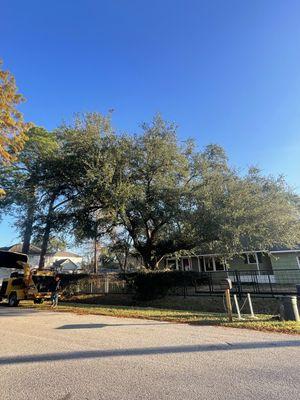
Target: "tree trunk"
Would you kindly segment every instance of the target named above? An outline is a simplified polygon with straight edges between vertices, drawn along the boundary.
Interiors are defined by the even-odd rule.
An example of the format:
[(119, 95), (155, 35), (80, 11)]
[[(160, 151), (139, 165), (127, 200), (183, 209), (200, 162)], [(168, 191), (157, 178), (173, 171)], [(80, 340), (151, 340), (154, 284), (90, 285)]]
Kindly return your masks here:
[(156, 268), (156, 260), (152, 258), (148, 251), (144, 252), (140, 252), (141, 255), (144, 262), (146, 268), (151, 270), (155, 270)]
[(48, 247), (49, 240), (51, 228), (52, 228), (52, 222), (54, 206), (55, 197), (54, 194), (51, 198), (49, 206), (48, 213), (46, 220), (45, 230), (44, 231), (42, 244), (41, 249), (39, 264), (39, 270), (43, 270), (45, 265), (45, 260)]
[(123, 266), (123, 272), (126, 273), (128, 260), (129, 253), (126, 249), (125, 251), (125, 254)]
[(34, 189), (31, 194), (32, 198), (27, 208), (27, 213), (26, 217), (24, 234), (23, 236), (22, 253), (27, 254), (29, 253), (30, 247), (31, 238), (33, 230), (34, 217), (35, 211), (36, 203), (34, 195)]
[(159, 264), (160, 262), (164, 257), (164, 256), (168, 254), (168, 252), (166, 252), (166, 254), (158, 256), (153, 256), (149, 250), (148, 248), (145, 252), (143, 252), (139, 251), (141, 255), (144, 262), (146, 268), (152, 270), (156, 270), (159, 268)]

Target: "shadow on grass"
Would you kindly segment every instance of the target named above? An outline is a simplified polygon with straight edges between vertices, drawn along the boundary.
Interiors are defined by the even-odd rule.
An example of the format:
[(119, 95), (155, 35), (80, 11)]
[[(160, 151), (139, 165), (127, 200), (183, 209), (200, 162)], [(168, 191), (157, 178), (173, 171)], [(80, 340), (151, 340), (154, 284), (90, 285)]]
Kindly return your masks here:
[[(118, 318), (127, 318), (157, 321), (156, 325), (160, 322), (178, 323), (199, 326), (217, 326), (225, 323), (229, 323), (225, 315), (218, 313), (206, 313), (208, 314), (191, 311), (183, 310), (172, 310), (172, 312), (167, 309), (157, 309), (142, 307), (115, 306), (103, 305), (91, 305), (71, 303), (70, 304), (62, 303), (54, 310), (47, 305), (41, 306), (33, 306), (33, 308), (39, 308), (44, 311), (46, 310), (58, 312), (70, 312), (82, 315), (91, 315)], [(70, 325), (67, 325), (56, 329), (82, 329), (95, 328), (94, 324), (85, 327), (80, 324), (74, 326)], [(270, 320), (266, 318), (267, 319), (247, 319), (240, 321), (234, 320), (235, 324), (239, 323), (242, 324), (254, 322), (267, 322)], [(124, 324), (112, 324), (111, 326), (124, 326)], [(99, 324), (99, 328), (104, 326), (103, 324)]]
[(191, 321), (187, 320), (182, 322), (189, 324), (187, 325), (198, 326), (218, 326), (222, 323), (229, 322), (225, 319), (215, 320), (208, 319), (206, 320), (204, 319), (205, 320), (198, 319), (200, 320)]

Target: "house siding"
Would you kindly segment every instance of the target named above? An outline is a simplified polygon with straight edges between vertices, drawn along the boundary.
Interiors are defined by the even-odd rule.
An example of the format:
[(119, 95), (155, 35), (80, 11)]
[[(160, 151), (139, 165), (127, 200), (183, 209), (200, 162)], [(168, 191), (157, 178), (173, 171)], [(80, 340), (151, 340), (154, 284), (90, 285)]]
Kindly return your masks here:
[[(229, 268), (230, 270), (247, 271), (256, 271), (258, 270), (257, 265), (258, 264), (248, 264), (244, 262), (244, 257), (242, 256), (237, 256), (228, 261)], [(260, 263), (258, 265), (259, 265), (259, 269), (261, 272), (272, 273), (272, 264), (269, 256), (265, 254), (262, 254), (262, 258)]]
[(191, 260), (191, 266), (193, 271), (199, 271), (198, 262), (198, 258), (196, 257), (192, 257)]
[[(297, 259), (300, 255), (300, 252), (294, 252), (290, 253), (277, 253), (271, 255), (271, 260), (273, 268), (277, 283), (283, 283), (281, 284), (287, 283), (287, 279), (292, 279), (292, 280), (296, 282), (298, 280), (300, 284), (300, 270), (299, 265)], [(289, 274), (289, 278), (288, 277)]]
[(29, 254), (28, 257), (29, 264), (33, 267), (36, 268), (38, 267), (40, 258), (40, 255), (35, 255)]
[[(272, 279), (272, 282), (284, 285), (293, 285), (300, 284), (300, 267), (296, 258), (300, 256), (300, 251), (296, 252), (291, 252), (270, 254), (261, 254), (259, 265), (259, 272), (256, 263), (250, 264), (245, 263), (244, 256), (242, 255), (238, 255), (230, 259), (227, 259), (227, 264), (228, 272), (238, 271), (241, 279), (250, 279), (251, 275), (247, 272), (253, 271), (258, 272), (260, 282), (268, 282)], [(183, 265), (188, 262), (183, 260), (189, 260), (189, 265), (186, 265), (186, 270), (199, 271), (198, 262), (198, 258), (202, 258), (204, 256), (193, 256), (189, 257), (185, 256), (178, 259), (178, 269), (184, 269)], [(218, 271), (211, 277), (214, 279), (220, 279), (222, 276), (222, 271)], [(168, 258), (171, 262), (171, 259), (175, 267), (175, 258)], [(226, 273), (224, 273), (225, 278)]]
[(45, 265), (47, 267), (52, 267), (55, 262), (60, 260), (66, 258), (69, 260), (70, 260), (76, 264), (76, 265), (81, 266), (82, 261), (82, 257), (64, 257), (60, 256), (50, 255), (51, 256), (46, 256)]
[[(236, 256), (230, 259), (227, 259), (227, 265), (228, 269), (234, 271), (234, 270), (243, 271), (257, 271), (257, 264), (249, 264), (245, 263), (243, 255), (239, 256)], [(203, 258), (203, 256), (198, 256), (200, 257), (194, 256), (189, 257), (185, 256), (178, 259), (178, 268), (183, 269), (183, 265), (184, 260), (188, 259), (190, 268), (188, 269), (195, 271), (199, 271), (198, 258)], [(272, 273), (272, 263), (270, 258), (268, 255), (262, 254), (261, 261), (259, 264), (259, 268), (262, 273)], [(174, 260), (175, 264), (175, 259), (171, 258), (168, 260)], [(167, 265), (166, 260), (163, 266)], [(210, 258), (208, 256), (204, 258)], [(219, 258), (216, 255), (215, 258)]]
[[(46, 255), (45, 260), (45, 267), (47, 268), (52, 267), (55, 262), (60, 260), (66, 257), (50, 255)], [(33, 255), (29, 254), (28, 260), (30, 265), (35, 268), (38, 268), (40, 256), (38, 255)], [(79, 266), (81, 265), (82, 261), (82, 257), (78, 256), (79, 257), (67, 257), (69, 259)]]
[(228, 268), (229, 270), (248, 271), (257, 271), (257, 265), (255, 264), (248, 264), (244, 262), (244, 257), (242, 256), (236, 256), (231, 259), (227, 260)]

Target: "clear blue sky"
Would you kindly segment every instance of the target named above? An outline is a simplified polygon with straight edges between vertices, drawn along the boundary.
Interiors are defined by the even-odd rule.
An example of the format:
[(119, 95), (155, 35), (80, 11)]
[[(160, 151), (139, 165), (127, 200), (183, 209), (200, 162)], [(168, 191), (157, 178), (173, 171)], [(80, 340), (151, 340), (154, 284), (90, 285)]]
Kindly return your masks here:
[[(266, 174), (284, 174), (289, 182), (300, 193), (300, 2), (296, 0), (253, 0), (249, 1), (215, 0), (46, 0), (1, 0), (0, 45), (0, 56), (4, 61), (4, 67), (12, 71), (16, 78), (19, 89), (28, 100), (22, 108), (26, 119), (51, 130), (78, 111), (100, 111), (104, 113), (111, 108), (115, 109), (113, 122), (117, 129), (137, 132), (139, 123), (151, 119), (154, 113), (159, 112), (166, 118), (177, 122), (181, 138), (195, 137), (200, 147), (212, 142), (224, 145), (232, 163), (244, 170), (251, 164), (259, 165)], [(0, 224), (0, 245), (12, 243), (17, 235), (9, 226), (10, 221), (6, 220)]]

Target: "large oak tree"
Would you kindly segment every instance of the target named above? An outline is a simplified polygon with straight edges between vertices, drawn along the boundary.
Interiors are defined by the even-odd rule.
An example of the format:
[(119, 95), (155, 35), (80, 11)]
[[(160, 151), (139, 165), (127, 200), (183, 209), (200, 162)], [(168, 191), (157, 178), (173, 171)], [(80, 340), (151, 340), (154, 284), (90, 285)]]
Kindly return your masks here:
[(129, 140), (130, 144), (124, 153), (127, 162), (123, 169), (121, 185), (126, 188), (125, 192), (117, 191), (116, 211), (121, 229), (125, 229), (131, 237), (135, 248), (140, 253), (147, 268), (155, 269), (164, 256), (182, 251), (191, 252), (217, 252), (230, 255), (246, 250), (259, 250), (267, 251), (274, 246), (292, 246), (300, 242), (300, 216), (296, 201), (298, 197), (293, 194), (282, 178), (265, 177), (254, 167), (244, 177), (229, 165), (225, 152), (219, 145), (209, 145), (202, 151), (196, 151), (191, 141), (182, 145), (179, 141), (174, 125), (165, 122), (158, 116), (151, 125), (144, 125), (142, 134)]
[(89, 239), (111, 239), (114, 250), (121, 252), (126, 238), (125, 252), (131, 252), (132, 248), (140, 255), (146, 268), (155, 269), (166, 255), (182, 252), (216, 252), (230, 255), (246, 250), (268, 251), (272, 246), (292, 246), (300, 242), (299, 209), (299, 197), (290, 190), (282, 178), (278, 179), (263, 176), (257, 169), (253, 168), (244, 176), (231, 167), (224, 151), (220, 146), (210, 145), (200, 151), (196, 149), (192, 141), (181, 142), (178, 138), (176, 127), (166, 122), (158, 115), (151, 123), (142, 125), (142, 132), (136, 135), (116, 134), (113, 130), (109, 118), (93, 113), (78, 117), (74, 123), (61, 127), (51, 134), (44, 131), (33, 130), (14, 170), (7, 175), (7, 202), (11, 198), (15, 205), (22, 205), (24, 213), (23, 236), (31, 238), (33, 229), (43, 245), (39, 268), (43, 268), (49, 242), (53, 236), (62, 232), (75, 235), (78, 241)]

